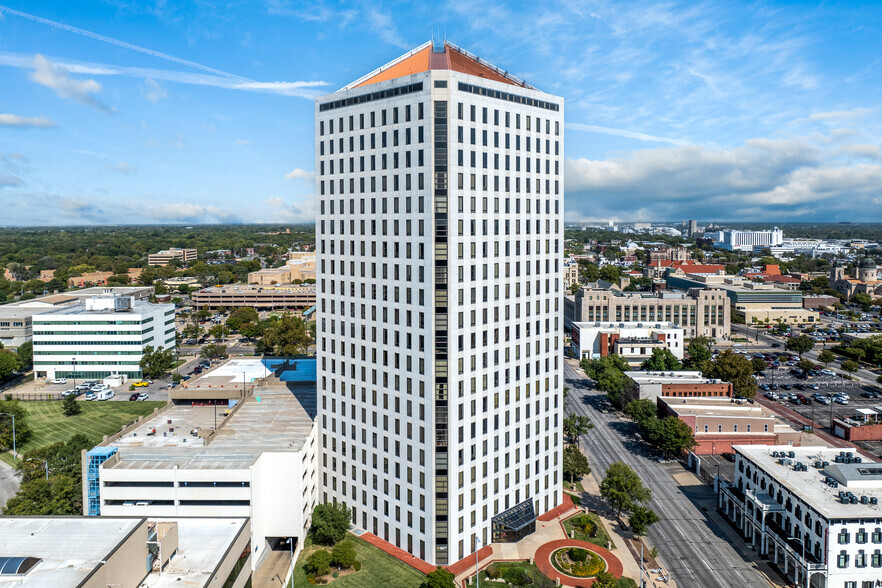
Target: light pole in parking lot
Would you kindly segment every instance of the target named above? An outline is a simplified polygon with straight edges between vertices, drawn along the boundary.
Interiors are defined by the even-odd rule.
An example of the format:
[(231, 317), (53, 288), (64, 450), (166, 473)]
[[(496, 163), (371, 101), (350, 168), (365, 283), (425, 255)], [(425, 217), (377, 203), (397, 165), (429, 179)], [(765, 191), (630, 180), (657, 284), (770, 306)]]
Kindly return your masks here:
[(73, 369), (72, 373), (73, 385), (75, 389), (76, 387), (76, 368), (77, 360), (75, 356), (72, 360)]
[(830, 424), (829, 426), (831, 436), (834, 430), (833, 425), (833, 414), (834, 402), (832, 393), (828, 393), (828, 398), (830, 402)]

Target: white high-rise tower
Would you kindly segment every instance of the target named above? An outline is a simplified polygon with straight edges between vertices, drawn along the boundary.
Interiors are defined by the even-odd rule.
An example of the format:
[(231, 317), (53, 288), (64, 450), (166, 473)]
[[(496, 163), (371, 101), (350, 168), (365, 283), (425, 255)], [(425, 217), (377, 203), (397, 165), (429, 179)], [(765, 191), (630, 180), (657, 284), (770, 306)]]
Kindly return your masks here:
[(563, 99), (542, 92), (452, 44), (427, 43), (339, 90), (316, 100), (316, 161), (318, 320), (318, 380), (324, 501), (341, 501), (352, 509), (354, 523), (432, 564), (452, 564), (492, 541), (512, 541), (535, 529), (535, 517), (561, 503), (562, 337)]

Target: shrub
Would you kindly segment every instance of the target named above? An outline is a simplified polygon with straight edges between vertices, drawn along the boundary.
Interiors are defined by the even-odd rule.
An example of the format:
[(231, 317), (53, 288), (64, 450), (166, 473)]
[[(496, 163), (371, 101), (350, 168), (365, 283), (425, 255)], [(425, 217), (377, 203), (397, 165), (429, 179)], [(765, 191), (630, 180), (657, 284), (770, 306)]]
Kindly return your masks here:
[(332, 574), (333, 579), (334, 578), (338, 578), (339, 577), (339, 573), (338, 571), (334, 571)]
[(356, 555), (354, 544), (350, 541), (343, 541), (334, 546), (331, 552), (331, 565), (344, 568), (350, 568), (355, 561)]
[(512, 585), (520, 587), (522, 586), (526, 586), (532, 583), (531, 579), (523, 569), (517, 568), (508, 568), (503, 575), (503, 578)]
[(316, 581), (315, 577), (312, 575), (308, 575), (306, 579), (308, 584), (312, 585), (316, 585), (317, 582)]
[(502, 574), (498, 568), (494, 566), (491, 566), (486, 569), (486, 574), (489, 579), (495, 580), (500, 578)]
[(312, 553), (304, 566), (307, 572), (315, 576), (321, 576), (330, 572), (331, 554), (325, 550), (319, 550)]
[(356, 571), (357, 572), (361, 570), (362, 565), (361, 562), (357, 561), (355, 561), (352, 566), (355, 572)]
[(569, 557), (573, 562), (577, 563), (581, 563), (585, 562), (588, 558), (588, 551), (584, 549), (578, 548), (571, 548), (568, 553)]
[(592, 552), (590, 561), (585, 565), (585, 576), (595, 576), (599, 573), (603, 571), (606, 567), (604, 560)]

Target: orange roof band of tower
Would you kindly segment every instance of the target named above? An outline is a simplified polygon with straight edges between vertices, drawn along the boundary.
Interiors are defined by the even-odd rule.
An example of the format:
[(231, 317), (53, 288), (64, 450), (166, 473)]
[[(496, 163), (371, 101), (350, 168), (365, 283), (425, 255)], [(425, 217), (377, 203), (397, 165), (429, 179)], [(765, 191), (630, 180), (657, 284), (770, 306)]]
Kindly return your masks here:
[(525, 82), (465, 51), (452, 43), (444, 42), (442, 47), (443, 51), (438, 51), (431, 41), (392, 61), (343, 88), (345, 90), (377, 83), (432, 70), (450, 70), (494, 81), (531, 89), (534, 89)]

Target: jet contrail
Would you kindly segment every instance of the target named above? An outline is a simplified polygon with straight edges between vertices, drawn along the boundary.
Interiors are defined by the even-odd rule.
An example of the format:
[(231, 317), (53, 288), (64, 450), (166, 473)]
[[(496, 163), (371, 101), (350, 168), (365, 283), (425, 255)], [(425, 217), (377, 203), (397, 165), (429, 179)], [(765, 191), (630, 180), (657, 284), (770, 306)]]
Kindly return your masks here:
[(179, 58), (160, 52), (145, 48), (85, 30), (29, 14), (0, 5), (0, 13), (4, 12), (35, 22), (47, 25), (123, 48), (182, 65), (197, 69), (230, 79), (248, 83), (254, 83), (254, 81), (243, 77)]

